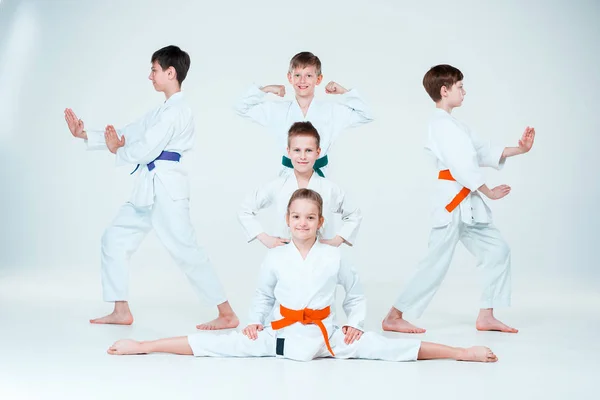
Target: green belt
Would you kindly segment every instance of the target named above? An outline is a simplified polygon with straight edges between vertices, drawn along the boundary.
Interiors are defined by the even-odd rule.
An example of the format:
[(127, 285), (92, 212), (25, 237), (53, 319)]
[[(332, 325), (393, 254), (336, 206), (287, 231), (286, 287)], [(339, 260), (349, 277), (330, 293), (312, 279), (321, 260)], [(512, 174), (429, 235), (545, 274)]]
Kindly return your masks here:
[[(328, 165), (328, 157), (326, 154), (325, 156), (318, 159), (315, 162), (313, 169), (320, 177), (325, 177), (323, 172), (320, 169)], [(282, 159), (282, 165), (289, 168), (293, 169), (293, 165), (290, 158), (283, 156)]]

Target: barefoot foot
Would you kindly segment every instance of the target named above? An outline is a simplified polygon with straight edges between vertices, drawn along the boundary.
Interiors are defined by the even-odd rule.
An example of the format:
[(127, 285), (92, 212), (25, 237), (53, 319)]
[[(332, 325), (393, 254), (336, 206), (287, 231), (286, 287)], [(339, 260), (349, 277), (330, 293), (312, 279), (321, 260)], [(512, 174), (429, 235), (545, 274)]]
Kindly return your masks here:
[(124, 355), (143, 354), (147, 353), (143, 349), (141, 342), (136, 341), (128, 339), (122, 339), (124, 340), (119, 340), (112, 345), (107, 351), (108, 354), (115, 355)]
[(215, 319), (211, 321), (201, 324), (197, 325), (196, 328), (200, 330), (216, 330), (229, 329), (236, 328), (239, 324), (239, 320), (235, 314), (228, 315), (220, 315)]
[(459, 361), (488, 362), (494, 362), (498, 361), (497, 356), (488, 347), (482, 346), (475, 346), (469, 348), (463, 349), (461, 356), (456, 359)]
[(108, 324), (127, 325), (131, 325), (133, 322), (133, 316), (129, 311), (125, 312), (121, 312), (113, 311), (113, 313), (103, 317), (89, 320), (91, 324)]
[(476, 322), (476, 329), (480, 331), (497, 331), (511, 333), (516, 333), (519, 331), (516, 329), (506, 325), (492, 316), (482, 317), (480, 316)]
[(412, 325), (412, 324), (400, 317), (394, 317), (389, 315), (382, 321), (382, 329), (385, 331), (389, 331), (405, 333), (425, 333), (426, 331), (425, 329)]

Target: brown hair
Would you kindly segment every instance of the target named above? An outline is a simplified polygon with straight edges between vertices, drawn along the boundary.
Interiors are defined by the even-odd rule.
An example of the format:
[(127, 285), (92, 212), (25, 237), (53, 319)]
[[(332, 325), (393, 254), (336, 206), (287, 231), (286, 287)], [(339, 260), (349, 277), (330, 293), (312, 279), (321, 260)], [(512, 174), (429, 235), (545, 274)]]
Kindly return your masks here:
[(290, 61), (289, 69), (288, 73), (293, 73), (294, 69), (299, 68), (304, 68), (310, 66), (314, 66), (316, 71), (316, 75), (319, 76), (322, 74), (321, 66), (321, 62), (319, 58), (310, 52), (300, 52), (293, 57)]
[(318, 132), (311, 122), (297, 122), (293, 124), (290, 128), (288, 132), (288, 148), (290, 145), (292, 137), (301, 136), (307, 136), (315, 138), (318, 149), (320, 146), (320, 136)]
[(423, 85), (426, 91), (435, 103), (441, 100), (441, 88), (445, 86), (449, 90), (455, 83), (463, 80), (463, 75), (460, 70), (450, 65), (443, 64), (441, 65), (437, 65), (431, 68), (425, 75), (423, 79)]
[(323, 201), (321, 195), (315, 191), (310, 189), (303, 188), (295, 191), (292, 195), (289, 201), (287, 208), (287, 214), (289, 215), (291, 204), (296, 200), (304, 199), (309, 200), (313, 202), (317, 205), (318, 209), (318, 215), (320, 219), (323, 215)]

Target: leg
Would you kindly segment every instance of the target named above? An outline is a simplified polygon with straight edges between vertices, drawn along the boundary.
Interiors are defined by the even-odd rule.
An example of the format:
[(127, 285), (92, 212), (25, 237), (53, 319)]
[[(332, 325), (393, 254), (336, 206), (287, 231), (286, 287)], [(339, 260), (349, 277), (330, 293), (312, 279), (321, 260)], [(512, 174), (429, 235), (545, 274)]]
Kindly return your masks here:
[(337, 358), (352, 358), (391, 361), (397, 362), (433, 359), (451, 359), (462, 361), (494, 362), (498, 359), (489, 348), (481, 346), (466, 348), (459, 348), (411, 339), (395, 338), (388, 338), (373, 332), (365, 332), (360, 339), (347, 346), (343, 341), (344, 336), (340, 331), (335, 332), (332, 338), (333, 349)]
[(115, 302), (114, 309), (112, 313), (104, 317), (90, 320), (91, 323), (104, 324), (117, 324), (130, 325), (134, 321), (128, 305), (128, 262), (131, 256), (137, 249), (151, 227), (149, 209), (135, 207), (128, 203), (121, 207), (117, 215), (102, 237), (101, 252), (102, 276), (103, 296), (105, 301)]
[(192, 350), (188, 342), (188, 338), (185, 336), (179, 337), (155, 340), (156, 341), (144, 341), (140, 342), (128, 339), (119, 340), (112, 345), (107, 351), (108, 354), (115, 355), (123, 355), (146, 354), (159, 352), (183, 355), (193, 355)]
[(418, 360), (445, 359), (453, 359), (459, 361), (490, 362), (496, 362), (498, 359), (496, 355), (488, 348), (483, 346), (476, 346), (468, 348), (464, 348), (452, 347), (435, 343), (426, 342), (422, 342), (421, 346), (418, 353)]
[(236, 328), (240, 322), (227, 300), (221, 285), (206, 253), (197, 243), (195, 232), (190, 220), (188, 199), (172, 200), (159, 179), (155, 179), (155, 202), (152, 213), (152, 223), (159, 238), (184, 272), (194, 288), (209, 304), (217, 306), (219, 314), (216, 319), (205, 324), (196, 327), (207, 330)]
[(383, 330), (410, 333), (424, 333), (424, 329), (416, 327), (403, 319), (403, 312), (413, 311), (417, 317), (421, 315), (437, 291), (450, 265), (455, 248), (459, 238), (461, 228), (460, 213), (456, 213), (452, 223), (444, 227), (435, 228), (431, 231), (427, 255), (418, 265), (417, 270), (396, 302), (382, 323)]
[(484, 281), (484, 287), (480, 305), (481, 309), (476, 323), (476, 329), (484, 331), (499, 331), (517, 334), (518, 330), (506, 325), (493, 316), (493, 307), (510, 306), (511, 285), (510, 276), (510, 249), (494, 225), (482, 224), (466, 228), (461, 240), (465, 246), (478, 260), (478, 266), (483, 267)]

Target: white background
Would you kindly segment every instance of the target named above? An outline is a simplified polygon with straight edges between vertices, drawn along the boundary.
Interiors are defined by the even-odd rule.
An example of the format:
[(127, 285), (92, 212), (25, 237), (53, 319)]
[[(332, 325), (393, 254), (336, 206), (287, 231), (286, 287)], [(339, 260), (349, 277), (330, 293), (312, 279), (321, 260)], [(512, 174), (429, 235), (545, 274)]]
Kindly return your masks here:
[[(467, 97), (454, 115), (484, 137), (505, 145), (515, 145), (526, 126), (535, 126), (537, 134), (533, 152), (509, 160), (503, 172), (488, 171), (488, 185), (510, 184), (513, 193), (492, 205), (496, 223), (513, 250), (513, 310), (534, 299), (540, 307), (561, 304), (564, 293), (577, 293), (585, 304), (598, 304), (599, 271), (595, 250), (600, 198), (596, 164), (600, 146), (598, 100), (600, 53), (600, 4), (596, 1), (380, 1), (253, 1), (249, 2), (157, 1), (1, 0), (0, 5), (0, 170), (2, 227), (0, 241), (0, 283), (5, 288), (0, 305), (5, 310), (22, 300), (34, 306), (54, 301), (89, 302), (91, 306), (77, 318), (97, 317), (110, 308), (101, 303), (99, 273), (100, 237), (133, 186), (128, 168), (114, 169), (114, 156), (108, 152), (90, 152), (69, 134), (63, 115), (64, 107), (72, 107), (89, 129), (127, 124), (164, 100), (147, 79), (152, 52), (173, 43), (190, 53), (192, 65), (183, 88), (196, 116), (196, 148), (187, 158), (192, 187), (191, 210), (199, 240), (208, 252), (236, 310), (244, 318), (264, 249), (259, 243), (246, 244), (235, 213), (247, 192), (276, 176), (280, 155), (274, 141), (263, 128), (235, 115), (231, 107), (250, 84), (285, 84), (289, 59), (299, 51), (313, 51), (323, 62), (324, 84), (317, 88), (319, 98), (326, 98), (323, 85), (332, 79), (346, 87), (359, 89), (374, 111), (376, 122), (345, 132), (330, 154), (330, 178), (347, 190), (363, 210), (364, 220), (352, 254), (369, 297), (373, 330), (426, 250), (429, 227), (429, 195), (436, 173), (423, 151), (427, 119), (434, 106), (421, 85), (423, 74), (434, 64), (448, 63), (462, 69)], [(170, 304), (170, 315), (189, 305), (191, 315), (204, 309), (159, 241), (151, 233), (132, 260), (132, 304)], [(479, 291), (474, 259), (460, 245), (448, 278), (432, 304), (432, 314), (460, 310), (474, 319)]]

